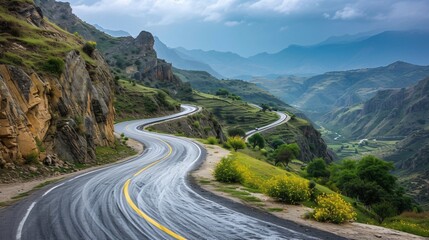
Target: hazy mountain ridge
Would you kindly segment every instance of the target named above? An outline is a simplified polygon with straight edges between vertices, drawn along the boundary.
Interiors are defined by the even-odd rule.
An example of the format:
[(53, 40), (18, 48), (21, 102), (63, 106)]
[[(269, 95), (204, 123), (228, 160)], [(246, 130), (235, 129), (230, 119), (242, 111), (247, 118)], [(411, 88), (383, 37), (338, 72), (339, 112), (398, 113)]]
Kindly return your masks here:
[(154, 48), (157, 53), (159, 58), (165, 59), (166, 61), (174, 64), (174, 67), (187, 70), (205, 71), (218, 78), (222, 78), (222, 76), (211, 68), (208, 64), (195, 60), (188, 56), (185, 57), (174, 49), (167, 47), (159, 38), (155, 37), (155, 41)]
[(373, 35), (366, 34), (338, 37), (333, 37), (315, 45), (308, 46), (292, 45), (276, 53), (262, 53), (246, 58), (234, 53), (229, 52), (194, 50), (189, 50), (182, 48), (175, 48), (176, 52), (181, 54), (182, 58), (189, 58), (209, 65), (217, 72), (226, 77), (233, 78), (243, 75), (261, 76), (269, 74), (315, 74), (333, 71), (342, 71), (352, 69), (375, 67), (382, 66), (397, 61), (403, 61), (415, 64), (425, 65), (429, 64), (429, 60), (427, 57), (429, 54), (429, 32), (421, 31), (387, 31)]
[(121, 30), (114, 30), (106, 29), (96, 24), (92, 25), (99, 30), (107, 34), (108, 34), (113, 37), (126, 37), (131, 36), (131, 34), (125, 31)]

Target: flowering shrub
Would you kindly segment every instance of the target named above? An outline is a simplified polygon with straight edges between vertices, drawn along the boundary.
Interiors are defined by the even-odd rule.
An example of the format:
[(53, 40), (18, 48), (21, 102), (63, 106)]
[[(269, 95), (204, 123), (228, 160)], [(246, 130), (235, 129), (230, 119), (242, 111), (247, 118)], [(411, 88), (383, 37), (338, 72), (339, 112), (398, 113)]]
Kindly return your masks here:
[(265, 185), (265, 190), (266, 194), (282, 202), (293, 204), (303, 201), (308, 200), (310, 196), (310, 192), (308, 186), (308, 181), (302, 179), (297, 177), (291, 176), (277, 176), (267, 181)]
[(263, 184), (261, 179), (255, 176), (255, 174), (249, 170), (249, 168), (244, 165), (238, 165), (238, 171), (240, 172), (241, 176), (241, 178), (240, 183), (247, 187), (253, 188), (256, 189), (261, 189), (261, 187)]
[(342, 223), (349, 220), (354, 220), (356, 216), (353, 207), (342, 198), (339, 194), (334, 193), (332, 194), (327, 194), (319, 195), (316, 200), (318, 205), (313, 212), (313, 216), (315, 220), (323, 222)]
[(241, 181), (242, 177), (241, 172), (239, 171), (237, 163), (233, 159), (229, 158), (222, 158), (220, 162), (216, 165), (214, 172), (214, 176), (217, 181), (228, 183), (237, 183)]

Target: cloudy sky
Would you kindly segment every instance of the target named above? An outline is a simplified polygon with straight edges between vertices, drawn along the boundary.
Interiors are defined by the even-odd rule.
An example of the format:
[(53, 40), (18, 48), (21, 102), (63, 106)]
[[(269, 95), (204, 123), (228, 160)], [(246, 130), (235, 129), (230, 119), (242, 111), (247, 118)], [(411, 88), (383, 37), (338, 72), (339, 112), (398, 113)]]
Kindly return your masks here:
[(105, 28), (115, 30), (125, 30), (135, 36), (142, 30), (150, 31), (170, 47), (176, 47), (180, 46), (190, 49), (196, 49), (230, 51), (246, 56), (262, 52), (276, 52), (292, 44), (306, 45), (318, 43), (331, 36), (367, 32), (378, 32), (388, 30), (429, 29), (429, 0), (274, 0), (125, 0), (69, 0), (73, 8), (74, 13), (84, 20), (92, 24), (98, 24)]

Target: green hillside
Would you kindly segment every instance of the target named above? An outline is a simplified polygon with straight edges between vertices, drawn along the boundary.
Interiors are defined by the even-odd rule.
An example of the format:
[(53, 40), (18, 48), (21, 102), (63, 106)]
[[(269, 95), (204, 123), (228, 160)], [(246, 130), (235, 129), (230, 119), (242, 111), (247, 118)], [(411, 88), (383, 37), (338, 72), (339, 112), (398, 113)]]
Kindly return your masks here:
[(261, 126), (267, 125), (277, 120), (278, 118), (277, 114), (273, 112), (263, 112), (259, 109), (244, 102), (239, 100), (233, 100), (199, 92), (194, 91), (193, 100), (194, 98), (193, 104), (197, 105), (202, 106), (214, 114), (214, 115), (220, 122), (226, 130), (239, 127), (246, 131), (248, 131)]
[(180, 111), (180, 103), (175, 100), (162, 90), (146, 87), (140, 84), (137, 84), (132, 81), (120, 80), (117, 82), (116, 97), (114, 103), (116, 111), (116, 121), (120, 121), (152, 117), (168, 115)]
[(208, 73), (203, 71), (191, 71), (187, 70), (173, 69), (174, 73), (184, 82), (189, 82), (193, 89), (203, 92), (215, 95), (219, 89), (224, 89), (233, 94), (240, 96), (244, 100), (258, 105), (265, 104), (277, 108), (291, 108), (289, 106), (268, 92), (262, 89), (256, 85), (242, 80), (220, 80), (214, 77)]

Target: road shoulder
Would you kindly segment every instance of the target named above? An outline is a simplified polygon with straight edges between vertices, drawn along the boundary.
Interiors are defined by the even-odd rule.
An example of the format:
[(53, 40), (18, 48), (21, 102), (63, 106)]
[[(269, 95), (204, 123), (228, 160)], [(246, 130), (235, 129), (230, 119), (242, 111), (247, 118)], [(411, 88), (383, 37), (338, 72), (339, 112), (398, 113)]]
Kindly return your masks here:
[[(133, 158), (141, 154), (144, 150), (144, 146), (139, 142), (132, 139), (127, 140), (127, 145), (135, 150), (137, 154), (119, 160), (108, 164), (87, 168), (76, 172), (69, 173), (56, 176), (38, 179), (24, 182), (20, 182), (4, 184), (0, 184), (0, 204), (9, 205), (6, 203), (19, 199), (18, 196), (23, 196), (40, 186), (46, 183), (52, 183), (56, 182), (76, 176), (81, 174), (95, 170), (125, 161)], [(115, 133), (116, 137), (119, 137), (119, 135)]]

